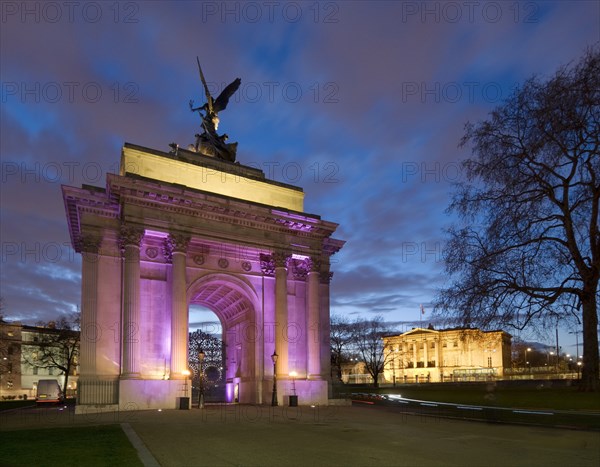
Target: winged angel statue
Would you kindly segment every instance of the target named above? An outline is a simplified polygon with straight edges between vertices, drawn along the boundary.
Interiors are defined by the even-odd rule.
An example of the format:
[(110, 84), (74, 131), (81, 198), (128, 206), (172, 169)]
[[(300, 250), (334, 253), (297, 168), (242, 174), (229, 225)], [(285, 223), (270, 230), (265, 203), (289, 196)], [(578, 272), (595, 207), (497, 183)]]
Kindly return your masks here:
[(241, 79), (237, 78), (224, 89), (215, 100), (211, 96), (206, 83), (198, 57), (197, 62), (201, 80), (204, 88), (207, 102), (202, 106), (194, 108), (194, 103), (191, 99), (189, 103), (192, 112), (198, 112), (202, 120), (201, 124), (203, 131), (201, 134), (196, 134), (196, 141), (194, 145), (190, 145), (188, 149), (207, 156), (214, 157), (231, 162), (235, 162), (238, 143), (227, 143), (228, 134), (218, 135), (217, 132), (219, 121), (218, 113), (226, 108), (230, 98), (238, 89), (241, 83)]

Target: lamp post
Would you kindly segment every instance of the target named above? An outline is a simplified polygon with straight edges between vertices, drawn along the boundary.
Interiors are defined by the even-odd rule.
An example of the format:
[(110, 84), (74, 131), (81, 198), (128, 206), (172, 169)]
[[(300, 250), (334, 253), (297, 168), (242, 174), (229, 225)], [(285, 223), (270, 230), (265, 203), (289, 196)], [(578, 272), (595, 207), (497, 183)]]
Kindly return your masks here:
[(187, 370), (183, 370), (182, 374), (184, 375), (185, 379), (184, 396), (187, 397), (188, 397), (188, 379), (191, 373), (189, 369), (185, 369)]
[(277, 363), (278, 356), (275, 350), (271, 356), (273, 364), (273, 382), (272, 401), (271, 406), (278, 406), (277, 389), (276, 363)]
[(525, 363), (527, 364), (528, 368), (528, 372), (530, 373), (531, 368), (527, 359), (527, 353), (531, 351), (532, 349), (528, 347), (528, 348), (525, 349)]
[(206, 354), (201, 348), (198, 355), (199, 363), (199, 380), (200, 378), (199, 385), (199, 408), (202, 409), (204, 408), (204, 396), (203, 367)]
[(292, 378), (292, 391), (293, 395), (296, 395), (296, 391), (295, 380), (297, 376), (297, 372), (295, 371), (290, 372), (290, 374)]

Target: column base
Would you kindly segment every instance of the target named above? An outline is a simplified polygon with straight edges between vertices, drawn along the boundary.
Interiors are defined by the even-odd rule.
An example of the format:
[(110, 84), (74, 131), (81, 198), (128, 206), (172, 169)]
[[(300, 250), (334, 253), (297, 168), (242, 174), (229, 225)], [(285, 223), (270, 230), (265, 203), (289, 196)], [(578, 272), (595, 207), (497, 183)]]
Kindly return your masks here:
[(137, 410), (160, 409), (178, 409), (180, 397), (191, 397), (191, 385), (185, 380), (143, 380), (128, 379), (119, 381), (119, 410)]
[(289, 395), (294, 395), (298, 396), (298, 405), (328, 405), (328, 382), (322, 379), (316, 380), (297, 380), (288, 379), (277, 381), (278, 403), (281, 405), (287, 405), (289, 400)]
[(143, 378), (141, 377), (143, 376), (139, 373), (126, 373), (128, 374), (123, 374), (120, 376), (120, 380), (139, 379)]

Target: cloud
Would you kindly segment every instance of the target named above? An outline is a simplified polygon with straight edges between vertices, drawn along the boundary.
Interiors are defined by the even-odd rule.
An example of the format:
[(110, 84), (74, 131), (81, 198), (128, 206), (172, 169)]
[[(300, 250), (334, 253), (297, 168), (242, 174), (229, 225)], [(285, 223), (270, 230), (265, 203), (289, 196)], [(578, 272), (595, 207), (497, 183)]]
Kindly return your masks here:
[[(101, 17), (92, 22), (78, 5), (71, 21), (65, 9), (56, 23), (45, 16), (8, 16), (0, 29), (1, 76), (0, 155), (2, 171), (0, 183), (2, 263), (0, 291), (8, 310), (21, 317), (50, 319), (77, 306), (80, 292), (76, 282), (81, 260), (66, 245), (69, 240), (60, 185), (105, 185), (106, 173), (117, 172), (121, 145), (126, 141), (166, 151), (168, 143), (191, 144), (199, 127), (198, 117), (189, 111), (188, 100), (203, 101), (195, 58), (199, 55), (207, 80), (217, 87), (241, 76), (243, 86), (222, 115), (222, 127), (239, 146), (239, 162), (263, 169), (270, 178), (305, 188), (305, 210), (340, 225), (335, 236), (348, 242), (332, 259), (332, 307), (356, 316), (382, 314), (390, 322), (411, 321), (421, 303), (429, 303), (444, 278), (441, 256), (443, 229), (452, 219), (445, 214), (454, 182), (460, 177), (459, 160), (469, 156), (469, 148), (457, 148), (465, 122), (480, 120), (506, 97), (514, 85), (535, 73), (546, 75), (579, 56), (599, 35), (597, 2), (486, 2), (468, 7), (459, 2), (429, 2), (432, 12), (424, 12), (425, 2), (357, 2), (297, 2), (300, 16), (286, 3), (269, 10), (262, 2), (233, 2), (228, 14), (222, 2), (144, 2), (100, 3)], [(46, 249), (44, 261), (32, 263), (33, 252), (23, 260), (20, 252)], [(61, 246), (61, 260), (47, 261), (55, 244)], [(495, 21), (493, 5), (499, 5), (501, 16)], [(196, 326), (212, 320), (192, 318)], [(262, 8), (257, 18), (252, 3)]]

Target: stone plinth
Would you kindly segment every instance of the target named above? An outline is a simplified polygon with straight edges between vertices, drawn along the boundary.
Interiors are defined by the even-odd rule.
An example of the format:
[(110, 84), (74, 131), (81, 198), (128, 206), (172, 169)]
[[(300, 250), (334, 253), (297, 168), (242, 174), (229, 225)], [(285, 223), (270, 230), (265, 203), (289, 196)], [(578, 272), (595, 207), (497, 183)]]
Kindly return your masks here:
[(120, 175), (130, 174), (218, 194), (271, 206), (302, 212), (303, 208), (304, 193), (301, 188), (264, 179), (264, 174), (259, 170), (209, 158), (201, 155), (182, 157), (183, 151), (178, 155), (167, 153), (162, 153), (127, 144), (123, 149), (121, 164)]

